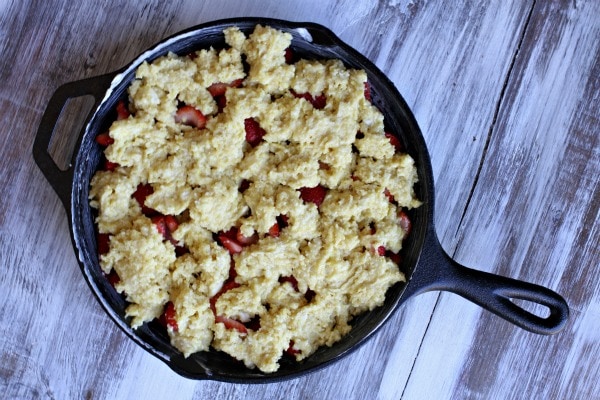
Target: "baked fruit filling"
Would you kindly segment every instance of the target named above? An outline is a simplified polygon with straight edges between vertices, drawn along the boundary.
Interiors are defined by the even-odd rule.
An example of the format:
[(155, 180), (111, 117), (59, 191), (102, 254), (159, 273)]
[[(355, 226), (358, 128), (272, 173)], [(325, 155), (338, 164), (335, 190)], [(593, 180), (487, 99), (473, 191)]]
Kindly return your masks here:
[(170, 54), (139, 66), (128, 90), (128, 99), (117, 104), (113, 125), (95, 138), (105, 157), (90, 184), (90, 205), (97, 210), (97, 240), (100, 265), (108, 280), (129, 302), (126, 312), (134, 328), (157, 318), (166, 328), (172, 344), (186, 356), (212, 347), (265, 372), (277, 371), (282, 356), (303, 360), (321, 346), (331, 346), (351, 330), (351, 318), (382, 305), (388, 287), (405, 280), (399, 268), (402, 244), (412, 227), (406, 210), (420, 206), (413, 189), (418, 177), (413, 159), (403, 152), (401, 141), (385, 128), (383, 115), (371, 102), (371, 91), (365, 71), (346, 68), (340, 60), (306, 60), (293, 54), (290, 34), (259, 25), (247, 36), (235, 27), (224, 30), (227, 47), (219, 50), (211, 48), (181, 56)]

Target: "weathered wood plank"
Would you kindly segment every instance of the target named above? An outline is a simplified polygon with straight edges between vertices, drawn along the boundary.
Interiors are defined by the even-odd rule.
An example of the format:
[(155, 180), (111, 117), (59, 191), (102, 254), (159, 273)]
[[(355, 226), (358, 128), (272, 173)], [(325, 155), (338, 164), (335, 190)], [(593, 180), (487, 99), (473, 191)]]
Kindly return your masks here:
[[(490, 143), (477, 184), (461, 227), (456, 259), (468, 265), (548, 286), (564, 294), (572, 308), (571, 322), (565, 331), (554, 337), (542, 337), (528, 333), (474, 307), (466, 307), (456, 296), (444, 295), (436, 309), (421, 352), (405, 393), (408, 399), (417, 394), (445, 398), (524, 398), (596, 398), (600, 396), (600, 385), (590, 377), (599, 371), (600, 337), (597, 330), (599, 285), (595, 278), (599, 257), (600, 160), (598, 111), (600, 107), (600, 10), (597, 2), (555, 2), (536, 2), (536, 4), (502, 102), (498, 120), (492, 129)], [(459, 346), (440, 346), (435, 344), (450, 337), (460, 342)], [(462, 324), (450, 324), (459, 308)], [(453, 367), (447, 369), (447, 359)], [(426, 381), (428, 391), (422, 391)]]

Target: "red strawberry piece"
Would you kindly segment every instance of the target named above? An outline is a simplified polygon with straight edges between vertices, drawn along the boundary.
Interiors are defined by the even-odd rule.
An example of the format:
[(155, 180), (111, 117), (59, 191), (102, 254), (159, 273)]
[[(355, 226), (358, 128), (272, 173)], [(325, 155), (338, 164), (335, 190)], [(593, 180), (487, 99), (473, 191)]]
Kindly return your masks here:
[(105, 160), (104, 165), (104, 170), (109, 171), (113, 171), (120, 165), (117, 163), (115, 163), (108, 160)]
[(280, 233), (280, 228), (278, 223), (277, 222), (270, 228), (269, 229), (269, 233), (268, 231), (269, 236), (274, 237), (279, 237)]
[(317, 293), (310, 289), (307, 289), (307, 290), (304, 296), (308, 303), (309, 303), (313, 300)]
[(391, 144), (395, 147), (396, 152), (402, 152), (403, 150), (403, 146), (398, 137), (391, 133), (387, 132), (386, 131), (385, 135), (389, 140)]
[(385, 256), (386, 252), (386, 250), (384, 246), (382, 245), (377, 248), (377, 252), (379, 256)]
[(244, 124), (246, 135), (246, 141), (253, 147), (259, 144), (266, 132), (263, 128), (261, 128), (259, 124), (255, 119), (251, 118), (244, 119)]
[(175, 217), (171, 215), (166, 215), (164, 218), (169, 233), (172, 233), (178, 228), (179, 224), (178, 220)]
[(293, 276), (282, 276), (277, 280), (281, 283), (285, 283), (288, 282), (291, 284), (295, 291), (299, 291), (298, 287), (298, 283), (297, 279)]
[(282, 229), (288, 226), (288, 219), (287, 215), (280, 215), (276, 217), (276, 222), (269, 230), (269, 235), (272, 237), (279, 237), (280, 233)]
[(165, 221), (165, 217), (162, 215), (158, 215), (151, 218), (152, 223), (156, 226), (156, 228), (161, 235), (166, 239), (168, 236), (168, 229)]
[(226, 83), (218, 82), (214, 83), (210, 86), (207, 89), (213, 97), (224, 95), (228, 86)]
[(104, 132), (96, 136), (95, 141), (99, 144), (104, 147), (106, 147), (114, 143), (114, 139), (110, 137), (108, 132)]
[(238, 79), (229, 83), (225, 83), (221, 82), (214, 83), (210, 86), (207, 89), (213, 97), (224, 95), (228, 87), (238, 87), (242, 85), (243, 81), (243, 79)]
[(229, 86), (232, 87), (240, 87), (243, 83), (244, 79), (242, 78), (235, 80), (230, 83)]
[(119, 101), (116, 107), (117, 115), (117, 120), (121, 120), (126, 119), (130, 116), (130, 113), (124, 101), (120, 100), (122, 101)]
[(243, 249), (242, 245), (237, 242), (234, 240), (228, 237), (224, 234), (220, 234), (218, 238), (222, 246), (226, 248), (232, 255), (240, 253)]
[(296, 93), (294, 90), (290, 89), (290, 91), (294, 97), (298, 98), (302, 98), (308, 101), (317, 109), (321, 109), (325, 107), (326, 103), (326, 98), (324, 94), (321, 94), (315, 97), (310, 93), (306, 92), (307, 93)]
[(259, 238), (257, 233), (255, 232), (252, 236), (248, 237), (244, 236), (241, 232), (242, 231), (238, 230), (236, 236), (236, 241), (243, 246), (248, 246), (257, 242), (258, 242)]
[(295, 356), (297, 354), (301, 353), (301, 351), (297, 349), (294, 348), (295, 342), (292, 340), (291, 339), (288, 347), (285, 351), (285, 353), (291, 356)]
[(371, 102), (371, 89), (370, 84), (367, 80), (365, 83), (364, 81), (364, 96), (367, 101)]
[(106, 277), (108, 281), (113, 287), (118, 283), (120, 282), (120, 279), (118, 275), (114, 269), (110, 271), (110, 272)]
[(326, 103), (326, 96), (323, 94), (317, 96), (312, 98), (311, 103), (315, 109), (322, 109), (325, 107)]
[(227, 329), (234, 329), (240, 332), (240, 333), (247, 334), (247, 329), (245, 325), (237, 320), (222, 316), (216, 316), (215, 318), (215, 322), (218, 323), (223, 323)]
[(285, 49), (284, 58), (285, 56), (285, 62), (288, 64), (292, 64), (294, 60), (294, 54), (291, 48), (289, 47)]
[(99, 233), (97, 237), (97, 250), (99, 255), (106, 254), (109, 250), (110, 235), (105, 233)]
[(402, 210), (399, 210), (397, 216), (398, 214), (399, 222), (400, 226), (407, 236), (408, 235), (409, 235), (412, 229), (412, 224), (407, 214)]
[(200, 111), (193, 107), (188, 105), (184, 105), (178, 109), (175, 115), (175, 121), (182, 124), (195, 127), (201, 129), (205, 127), (206, 123), (206, 117)]
[(327, 190), (324, 186), (318, 185), (318, 186), (311, 188), (304, 187), (299, 189), (300, 193), (300, 197), (306, 202), (313, 202), (318, 208), (322, 203), (326, 195)]
[(394, 202), (395, 200), (394, 196), (391, 193), (386, 187), (384, 190), (385, 197), (386, 196), (390, 202)]
[(160, 316), (159, 321), (164, 326), (171, 327), (174, 331), (178, 331), (178, 326), (176, 318), (176, 313), (174, 305), (171, 301), (166, 303), (162, 316)]
[(218, 95), (220, 96), (215, 96), (214, 98), (217, 104), (218, 110), (218, 112), (223, 112), (221, 111), (225, 108), (227, 100), (226, 99), (225, 95)]
[(136, 191), (131, 196), (136, 199), (142, 210), (142, 213), (147, 216), (151, 215), (156, 214), (156, 211), (144, 205), (146, 197), (153, 193), (153, 187), (149, 184), (144, 184), (140, 183), (136, 189)]

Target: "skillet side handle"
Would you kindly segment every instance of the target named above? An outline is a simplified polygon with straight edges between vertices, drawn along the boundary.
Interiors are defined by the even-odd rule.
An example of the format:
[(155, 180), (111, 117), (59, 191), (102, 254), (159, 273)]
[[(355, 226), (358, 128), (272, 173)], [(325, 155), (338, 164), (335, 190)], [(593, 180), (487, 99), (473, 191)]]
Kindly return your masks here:
[(49, 152), (49, 146), (55, 131), (57, 123), (66, 104), (69, 99), (91, 94), (95, 99), (95, 103), (86, 119), (86, 122), (101, 101), (115, 74), (115, 72), (64, 84), (57, 89), (52, 96), (41, 119), (32, 149), (34, 160), (61, 200), (66, 210), (69, 211), (71, 185), (73, 177), (73, 170), (72, 166), (86, 128), (82, 125), (71, 159), (69, 167), (65, 170), (60, 169)]
[[(426, 250), (419, 264), (425, 264), (416, 269), (414, 278), (408, 286), (409, 296), (433, 290), (441, 290), (453, 292), (479, 305), (487, 310), (524, 329), (534, 333), (548, 335), (557, 333), (565, 327), (569, 316), (569, 308), (564, 298), (550, 289), (534, 284), (464, 267), (452, 259), (445, 253), (432, 229), (428, 234), (426, 242)], [(528, 311), (514, 302), (514, 300), (521, 300), (534, 303), (548, 308), (550, 314), (545, 317), (538, 316)]]

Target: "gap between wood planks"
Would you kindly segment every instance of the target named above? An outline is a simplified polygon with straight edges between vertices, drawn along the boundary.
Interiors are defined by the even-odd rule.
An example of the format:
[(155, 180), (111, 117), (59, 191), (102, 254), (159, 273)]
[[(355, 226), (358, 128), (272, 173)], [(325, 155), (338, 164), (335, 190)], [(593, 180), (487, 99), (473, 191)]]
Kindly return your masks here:
[[(510, 81), (516, 60), (520, 52), (536, 4), (536, 0), (533, 1), (520, 34), (519, 41), (513, 55), (494, 109), (492, 120), (488, 132), (478, 167), (460, 219), (455, 232), (455, 236), (459, 231), (468, 210), (471, 201), (478, 183), (479, 179), (487, 154), (493, 133), (494, 134), (496, 125), (509, 82)], [(436, 301), (430, 316), (418, 349), (400, 397), (402, 399), (411, 377), (422, 347), (426, 335), (432, 322), (434, 313), (440, 301), (441, 293), (438, 293)], [(459, 238), (456, 247), (452, 253), (452, 257), (456, 256), (456, 252), (459, 247), (462, 240)]]

